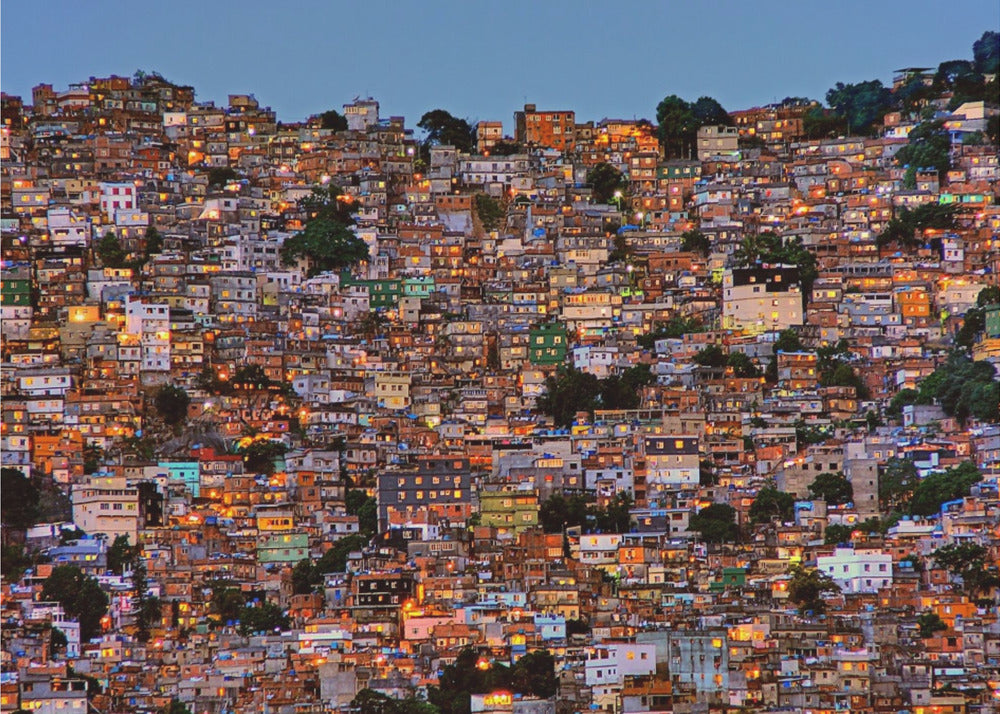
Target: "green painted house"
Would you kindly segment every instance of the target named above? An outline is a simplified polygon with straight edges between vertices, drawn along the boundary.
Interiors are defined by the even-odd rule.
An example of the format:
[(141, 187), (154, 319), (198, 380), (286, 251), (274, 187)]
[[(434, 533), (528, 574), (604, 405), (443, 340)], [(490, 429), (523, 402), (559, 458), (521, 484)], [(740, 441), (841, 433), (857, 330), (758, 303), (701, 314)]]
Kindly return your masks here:
[(564, 362), (567, 351), (567, 337), (565, 329), (561, 325), (549, 323), (540, 326), (531, 330), (529, 337), (529, 362), (534, 365), (556, 365)]

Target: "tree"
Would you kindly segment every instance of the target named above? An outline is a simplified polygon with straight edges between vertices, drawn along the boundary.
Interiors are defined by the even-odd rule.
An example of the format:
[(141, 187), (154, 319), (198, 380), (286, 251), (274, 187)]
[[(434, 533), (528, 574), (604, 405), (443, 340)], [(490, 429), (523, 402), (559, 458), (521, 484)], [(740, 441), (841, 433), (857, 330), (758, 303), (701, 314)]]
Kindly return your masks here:
[(595, 203), (602, 204), (608, 203), (614, 196), (616, 192), (624, 192), (626, 185), (622, 173), (613, 166), (604, 162), (600, 162), (587, 172), (586, 181), (592, 188), (592, 196)]
[(547, 699), (555, 696), (558, 692), (558, 680), (555, 673), (555, 661), (553, 655), (546, 650), (536, 650), (522, 656), (511, 668), (511, 688), (515, 693)]
[(711, 97), (706, 96), (702, 96), (691, 105), (691, 111), (699, 127), (708, 125), (712, 126), (723, 125), (731, 125), (732, 121), (730, 116), (717, 100)]
[(836, 366), (829, 372), (825, 375), (821, 375), (820, 384), (825, 387), (837, 386), (846, 387), (853, 387), (858, 398), (861, 399), (866, 399), (871, 395), (867, 386), (856, 372), (853, 367), (845, 362), (838, 362)]
[(147, 568), (141, 557), (137, 557), (132, 576), (132, 583), (134, 595), (133, 602), (133, 608), (136, 614), (136, 637), (141, 643), (149, 640), (151, 627), (161, 619), (161, 603), (159, 598), (148, 596)]
[(349, 515), (357, 515), (359, 519), (359, 527), (360, 533), (369, 537), (373, 536), (378, 531), (377, 518), (377, 501), (362, 490), (352, 489), (345, 494), (345, 509)]
[(715, 543), (734, 542), (738, 535), (738, 528), (735, 518), (735, 508), (726, 504), (712, 504), (700, 510), (700, 511), (689, 519), (689, 529), (698, 532), (703, 540), (709, 543)]
[(251, 605), (244, 606), (239, 612), (239, 618), (240, 622), (239, 631), (241, 635), (246, 636), (253, 633), (262, 632), (269, 632), (277, 630), (286, 630), (289, 626), (289, 619), (280, 607), (270, 602), (264, 602), (255, 606)]
[(122, 575), (127, 566), (131, 566), (136, 557), (138, 551), (138, 547), (132, 547), (129, 542), (129, 536), (126, 534), (116, 536), (107, 553), (107, 559), (108, 569), (114, 573)]
[(574, 495), (567, 498), (557, 492), (541, 504), (539, 511), (539, 521), (545, 533), (561, 533), (565, 528), (576, 527), (586, 528), (589, 508), (587, 499), (580, 495)]
[(930, 474), (919, 482), (914, 488), (910, 508), (912, 515), (929, 516), (939, 513), (942, 505), (946, 502), (963, 498), (969, 495), (971, 487), (982, 479), (982, 474), (972, 462), (964, 462), (944, 472)]
[(819, 274), (815, 255), (803, 245), (802, 239), (797, 237), (786, 241), (772, 231), (766, 231), (756, 235), (746, 236), (733, 256), (734, 261), (738, 266), (747, 267), (760, 263), (784, 264), (798, 267), (804, 308), (808, 301), (812, 287)]
[(922, 381), (919, 390), (922, 395), (933, 396), (938, 402), (946, 414), (953, 416), (964, 426), (970, 416), (980, 421), (987, 422), (1000, 420), (1000, 384), (996, 377), (996, 368), (988, 361), (973, 361), (960, 351), (954, 351), (944, 365)]
[(714, 344), (710, 344), (703, 348), (693, 356), (693, 361), (700, 366), (708, 367), (721, 368), (725, 366), (727, 361), (727, 356), (719, 346)]
[(686, 252), (696, 252), (707, 258), (710, 254), (711, 250), (711, 240), (709, 236), (696, 229), (690, 229), (681, 234), (681, 249)]
[(190, 397), (183, 388), (172, 385), (162, 385), (154, 397), (154, 407), (159, 415), (168, 426), (175, 426), (185, 421), (190, 403)]
[(222, 623), (234, 622), (239, 618), (240, 612), (247, 601), (239, 588), (235, 587), (233, 581), (217, 580), (209, 583), (211, 593), (210, 611), (217, 616)]
[(96, 578), (84, 574), (76, 565), (62, 565), (54, 568), (43, 584), (41, 599), (59, 602), (68, 615), (77, 619), (80, 625), (81, 641), (88, 641), (101, 631), (101, 621), (108, 609), (108, 598), (101, 588)]
[(411, 696), (401, 700), (391, 698), (380, 692), (366, 688), (357, 694), (351, 703), (351, 709), (359, 714), (438, 714), (438, 709), (434, 705)]
[(742, 352), (735, 351), (729, 353), (726, 362), (726, 366), (732, 370), (735, 377), (742, 378), (756, 378), (761, 376), (761, 370), (748, 355)]
[(319, 115), (321, 129), (332, 130), (335, 132), (346, 131), (348, 128), (348, 123), (345, 117), (334, 109), (331, 109)]
[(948, 171), (951, 166), (950, 155), (951, 141), (948, 133), (944, 127), (944, 119), (931, 122), (924, 122), (912, 129), (908, 136), (908, 143), (896, 153), (895, 158), (898, 165), (907, 166), (907, 170), (904, 176), (904, 186), (911, 189), (916, 187), (916, 174), (918, 170), (933, 169), (940, 174)]
[(235, 170), (229, 167), (214, 167), (208, 170), (208, 182), (210, 187), (220, 187), (225, 185), (230, 182), (234, 181), (239, 177)]
[(631, 530), (632, 523), (631, 512), (633, 501), (630, 495), (626, 492), (620, 492), (615, 495), (604, 509), (594, 508), (588, 509), (589, 516), (593, 518), (596, 528), (602, 532), (627, 533)]
[(275, 472), (275, 460), (287, 453), (288, 448), (284, 443), (268, 439), (253, 441), (245, 446), (238, 449), (238, 453), (243, 457), (245, 469), (250, 473), (259, 473), (270, 475)]
[(93, 441), (88, 441), (83, 449), (84, 464), (83, 465), (84, 474), (89, 475), (99, 471), (101, 459), (104, 454), (104, 450)]
[(40, 514), (40, 493), (33, 483), (17, 469), (9, 467), (3, 467), (0, 471), (0, 491), (3, 495), (0, 499), (0, 516), (3, 526), (20, 530), (29, 528), (33, 525)]
[(844, 543), (849, 543), (853, 537), (853, 530), (850, 526), (839, 524), (833, 524), (826, 527), (824, 534), (824, 544), (829, 545), (836, 545)]
[(435, 145), (450, 145), (465, 153), (473, 153), (476, 145), (476, 131), (467, 120), (455, 117), (445, 110), (435, 109), (424, 114), (416, 126), (426, 131), (424, 146), (428, 148)]
[(676, 95), (668, 95), (657, 105), (656, 114), (660, 142), (669, 157), (676, 158), (681, 158), (686, 148), (689, 154), (693, 149), (698, 126), (698, 122), (689, 103)]
[(485, 693), (501, 689), (511, 690), (511, 680), (510, 671), (506, 666), (495, 662), (491, 663), (481, 657), (473, 647), (467, 647), (460, 652), (453, 663), (445, 666), (438, 678), (440, 684), (428, 688), (428, 701), (437, 707), (442, 714), (468, 714), (470, 710), (470, 695), (474, 693)]
[(807, 568), (796, 564), (791, 571), (791, 579), (788, 586), (789, 601), (799, 606), (800, 612), (804, 614), (810, 612), (821, 615), (826, 609), (825, 593), (840, 593), (840, 588), (829, 576), (814, 568)]
[(323, 272), (335, 271), (369, 259), (369, 250), (368, 245), (343, 223), (323, 218), (318, 218), (309, 222), (304, 229), (284, 241), (279, 251), (283, 265), (293, 265), (298, 259), (306, 259), (308, 263), (308, 275), (311, 277)]
[(486, 231), (490, 232), (503, 229), (506, 219), (506, 212), (502, 203), (498, 200), (484, 193), (476, 193), (474, 197), (474, 206), (476, 214)]
[(189, 708), (182, 702), (175, 698), (171, 700), (170, 705), (165, 709), (164, 714), (193, 714)]
[(163, 237), (155, 226), (149, 226), (145, 233), (145, 252), (147, 256), (150, 256), (161, 253), (163, 249)]
[(876, 244), (880, 247), (894, 243), (902, 248), (908, 248), (919, 247), (922, 243), (922, 233), (928, 229), (947, 230), (954, 228), (957, 209), (955, 205), (934, 203), (925, 203), (912, 210), (904, 207), (899, 212), (886, 226), (882, 233), (876, 237)]
[(598, 399), (600, 407), (606, 409), (634, 409), (640, 406), (642, 389), (655, 381), (655, 377), (652, 373), (649, 364), (638, 364), (626, 370), (620, 375), (612, 375), (598, 382), (599, 392)]
[(823, 109), (819, 105), (809, 110), (803, 117), (803, 131), (808, 139), (827, 138), (834, 138), (848, 133), (846, 118), (833, 111)]
[(802, 351), (804, 349), (800, 339), (796, 330), (790, 328), (780, 332), (772, 347), (772, 356), (765, 370), (764, 375), (768, 382), (777, 382), (778, 378), (778, 353), (781, 352), (789, 353)]
[(1000, 69), (1000, 33), (989, 29), (973, 44), (974, 70), (983, 74), (996, 74)]
[(924, 639), (932, 637), (935, 632), (947, 630), (947, 626), (937, 613), (932, 611), (928, 611), (921, 614), (917, 619), (917, 624), (919, 632), (919, 636)]
[(908, 504), (918, 480), (918, 473), (915, 465), (912, 460), (898, 457), (892, 457), (881, 467), (879, 477), (879, 502), (883, 511), (889, 511), (903, 508), (905, 504)]
[(96, 250), (98, 256), (103, 266), (110, 268), (120, 268), (124, 267), (126, 263), (127, 255), (116, 235), (110, 229), (104, 235), (98, 243)]
[(341, 573), (346, 571), (347, 560), (351, 552), (362, 550), (368, 543), (368, 539), (361, 535), (351, 535), (339, 539), (327, 550), (316, 564), (317, 572), (321, 575), (331, 572)]
[(749, 516), (752, 523), (766, 523), (776, 517), (783, 522), (788, 522), (794, 519), (794, 497), (771, 486), (766, 486), (760, 489), (749, 510)]
[(322, 582), (322, 576), (319, 572), (315, 564), (308, 558), (304, 558), (297, 563), (293, 569), (291, 577), (293, 593), (297, 595), (313, 593), (318, 584)]
[(592, 412), (596, 405), (596, 401), (601, 386), (597, 377), (592, 374), (580, 371), (572, 367), (561, 367), (555, 375), (547, 377), (545, 382), (546, 392), (537, 399), (538, 410), (551, 416), (558, 427), (569, 428), (573, 423), (579, 411)]
[(819, 474), (809, 486), (810, 497), (824, 500), (830, 505), (842, 505), (853, 501), (853, 488), (849, 480), (841, 473), (824, 472)]
[(663, 339), (680, 338), (686, 334), (704, 332), (705, 328), (697, 318), (677, 315), (673, 317), (665, 323), (656, 323), (652, 332), (637, 337), (637, 343), (646, 350), (654, 349), (656, 341)]
[(971, 599), (1000, 585), (1000, 575), (998, 575), (996, 562), (991, 562), (988, 550), (982, 545), (975, 543), (948, 544), (933, 551), (931, 555), (936, 565), (949, 571), (953, 577), (961, 578), (963, 587)]
[(827, 92), (826, 99), (829, 106), (839, 115), (846, 119), (848, 133), (854, 132), (871, 133), (876, 123), (881, 121), (884, 115), (891, 107), (893, 101), (891, 91), (878, 80), (873, 80), (854, 84), (844, 84), (839, 82)]

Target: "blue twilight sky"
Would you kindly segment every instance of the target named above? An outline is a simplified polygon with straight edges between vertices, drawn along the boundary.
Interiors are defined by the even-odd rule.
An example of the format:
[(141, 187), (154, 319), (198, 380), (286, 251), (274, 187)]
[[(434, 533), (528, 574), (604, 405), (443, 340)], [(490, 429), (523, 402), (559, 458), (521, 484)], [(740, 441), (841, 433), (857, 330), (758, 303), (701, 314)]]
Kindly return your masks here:
[(894, 68), (936, 65), (943, 60), (972, 57), (972, 44), (986, 29), (1000, 30), (1000, 3), (995, 0), (846, 0), (770, 3), (759, 0), (619, 0), (607, 3), (561, 0), (448, 0), (417, 2), (402, 0), (248, 0), (154, 1), (8, 0), (0, 5), (0, 89), (30, 99), (30, 87), (44, 81), (60, 89), (93, 76), (132, 75), (136, 69), (155, 70), (174, 82), (195, 86), (197, 100), (224, 103), (228, 93), (252, 93), (284, 121), (297, 121), (365, 94), (380, 100), (382, 116), (403, 114), (411, 127), (423, 112), (440, 107), (464, 118), (501, 120), (512, 134), (514, 112), (527, 101), (548, 109), (575, 109), (578, 121), (640, 117), (655, 119), (655, 104), (668, 93), (691, 99), (710, 94), (731, 110), (772, 102), (790, 95), (821, 99), (836, 81), (853, 82), (876, 78), (890, 83)]

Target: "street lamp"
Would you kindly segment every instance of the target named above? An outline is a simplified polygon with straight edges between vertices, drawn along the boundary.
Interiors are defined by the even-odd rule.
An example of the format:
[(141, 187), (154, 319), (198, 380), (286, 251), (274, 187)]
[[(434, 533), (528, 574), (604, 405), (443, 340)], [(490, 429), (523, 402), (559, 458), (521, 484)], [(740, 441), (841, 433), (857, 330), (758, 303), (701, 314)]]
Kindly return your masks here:
[(614, 197), (619, 212), (623, 211), (622, 210), (622, 200), (623, 196), (622, 191), (618, 190), (614, 192)]

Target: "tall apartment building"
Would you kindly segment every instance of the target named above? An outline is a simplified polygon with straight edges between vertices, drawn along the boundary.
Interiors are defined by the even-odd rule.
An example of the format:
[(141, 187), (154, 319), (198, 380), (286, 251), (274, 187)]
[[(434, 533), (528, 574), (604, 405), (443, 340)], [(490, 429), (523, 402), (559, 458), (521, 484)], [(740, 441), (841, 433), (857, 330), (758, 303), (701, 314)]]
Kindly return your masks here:
[(786, 265), (726, 269), (723, 277), (723, 329), (745, 330), (754, 334), (803, 325), (803, 308), (798, 267)]
[(563, 151), (572, 150), (576, 146), (575, 123), (575, 111), (537, 111), (535, 104), (526, 104), (523, 111), (515, 112), (515, 139), (518, 143), (556, 149)]

